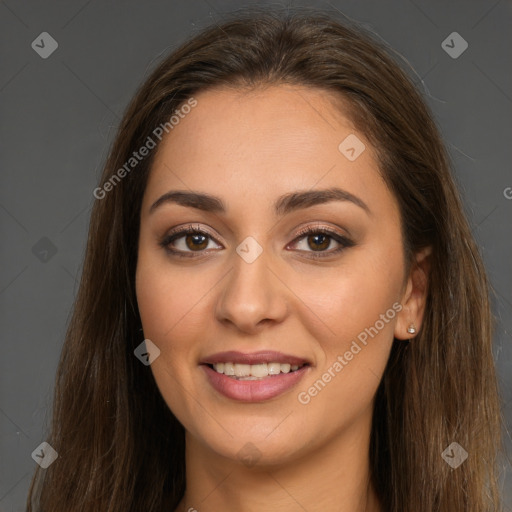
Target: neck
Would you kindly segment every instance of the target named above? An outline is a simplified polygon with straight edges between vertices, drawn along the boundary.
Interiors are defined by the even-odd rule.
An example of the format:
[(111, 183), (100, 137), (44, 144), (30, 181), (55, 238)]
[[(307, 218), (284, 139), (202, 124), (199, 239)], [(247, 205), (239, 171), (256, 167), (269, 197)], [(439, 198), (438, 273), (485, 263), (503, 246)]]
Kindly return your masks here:
[(284, 512), (294, 510), (335, 510), (339, 512), (380, 512), (381, 508), (371, 483), (368, 451), (371, 420), (362, 430), (360, 421), (301, 458), (294, 458), (277, 465), (256, 464), (250, 468), (241, 462), (218, 455), (186, 432), (186, 493), (175, 512), (217, 512), (221, 510), (237, 510), (245, 512)]

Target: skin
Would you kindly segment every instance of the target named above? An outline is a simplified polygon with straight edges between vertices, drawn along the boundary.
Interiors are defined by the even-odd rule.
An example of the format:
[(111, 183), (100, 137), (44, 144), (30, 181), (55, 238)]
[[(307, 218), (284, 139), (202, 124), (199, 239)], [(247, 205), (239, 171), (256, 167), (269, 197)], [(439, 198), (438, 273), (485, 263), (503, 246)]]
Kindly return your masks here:
[[(409, 340), (408, 326), (421, 327), (428, 274), (428, 251), (419, 254), (407, 275), (397, 202), (380, 176), (374, 151), (363, 133), (357, 132), (329, 94), (313, 89), (280, 85), (254, 90), (213, 89), (194, 95), (198, 103), (161, 143), (152, 168), (142, 204), (136, 288), (144, 334), (162, 351), (150, 367), (163, 398), (186, 430), (187, 491), (177, 510), (208, 512), (223, 510), (265, 511), (334, 510), (345, 512), (382, 510), (369, 481), (368, 451), (374, 399), (394, 338)], [(255, 352), (268, 348), (308, 359), (313, 363), (297, 386), (273, 399), (256, 403), (244, 403), (226, 398), (210, 386), (199, 363), (205, 356), (227, 350)], [(299, 402), (297, 395), (318, 380), (365, 328), (372, 326), (397, 302), (403, 307), (307, 405)], [(364, 201), (371, 213), (348, 201), (331, 201), (276, 217), (272, 204), (284, 193), (339, 186)], [(150, 213), (150, 206), (170, 190), (196, 191), (221, 197), (227, 207), (227, 213), (213, 213), (167, 202)], [(192, 259), (172, 256), (159, 243), (172, 228), (192, 224), (207, 230), (212, 237), (186, 243), (186, 235), (174, 241), (174, 248), (194, 254)], [(308, 241), (308, 235), (297, 238), (299, 228), (320, 225), (350, 238), (355, 244), (334, 255), (339, 245), (334, 239)], [(355, 134), (367, 147), (355, 161), (348, 160), (337, 147), (350, 134)], [(264, 252), (250, 265), (235, 250), (248, 235), (255, 238)], [(245, 464), (239, 453), (249, 441), (255, 446), (259, 457), (251, 467)], [(309, 255), (323, 251), (329, 256), (314, 260)]]

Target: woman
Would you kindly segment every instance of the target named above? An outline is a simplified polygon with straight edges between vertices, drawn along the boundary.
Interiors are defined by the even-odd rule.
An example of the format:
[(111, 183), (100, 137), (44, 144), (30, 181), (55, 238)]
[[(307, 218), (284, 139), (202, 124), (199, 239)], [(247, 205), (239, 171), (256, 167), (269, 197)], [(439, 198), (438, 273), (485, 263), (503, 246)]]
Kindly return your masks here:
[(149, 77), (128, 106), (97, 190), (81, 284), (58, 371), (52, 430), (47, 441), (60, 455), (51, 466), (35, 475), (29, 498), (29, 511), (216, 511), (325, 510), (373, 512), (491, 511), (499, 509), (495, 464), (500, 441), (499, 405), (492, 352), (491, 323), (486, 275), (450, 173), (450, 162), (429, 111), (409, 79), (381, 44), (360, 29), (320, 14), (251, 11), (203, 31), (166, 58)]

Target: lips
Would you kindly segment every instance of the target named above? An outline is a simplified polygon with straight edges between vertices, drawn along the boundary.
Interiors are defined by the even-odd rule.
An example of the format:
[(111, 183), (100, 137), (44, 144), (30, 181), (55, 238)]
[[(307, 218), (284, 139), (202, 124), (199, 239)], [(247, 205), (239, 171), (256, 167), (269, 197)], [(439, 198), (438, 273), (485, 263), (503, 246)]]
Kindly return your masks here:
[(269, 350), (250, 353), (245, 353), (237, 351), (227, 351), (213, 354), (204, 358), (200, 363), (210, 365), (229, 362), (235, 364), (244, 364), (255, 365), (265, 363), (270, 363), (274, 362), (282, 364), (287, 364), (301, 366), (305, 364), (310, 365), (311, 363), (309, 360), (296, 356), (286, 354), (279, 352)]
[[(307, 359), (274, 351), (263, 351), (252, 353), (245, 353), (234, 351), (228, 351), (214, 354), (203, 359), (199, 366), (204, 372), (210, 385), (219, 393), (230, 399), (245, 402), (259, 402), (274, 398), (293, 388), (311, 369), (311, 364)], [(264, 370), (261, 377), (247, 376), (250, 370), (261, 369), (266, 366), (268, 374)], [(231, 369), (227, 372), (218, 372), (219, 367)], [(281, 364), (281, 371), (276, 370)], [(236, 376), (239, 371), (241, 376)]]

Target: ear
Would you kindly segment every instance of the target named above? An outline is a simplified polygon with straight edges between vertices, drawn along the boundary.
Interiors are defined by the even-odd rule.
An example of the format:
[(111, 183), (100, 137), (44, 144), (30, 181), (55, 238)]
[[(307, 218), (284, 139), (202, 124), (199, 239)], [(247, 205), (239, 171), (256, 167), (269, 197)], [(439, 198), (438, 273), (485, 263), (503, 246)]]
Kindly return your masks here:
[[(403, 295), (401, 301), (402, 309), (397, 316), (397, 321), (395, 325), (394, 337), (401, 340), (408, 340), (417, 336), (422, 324), (428, 290), (430, 268), (432, 248), (426, 247), (415, 254), (415, 259), (412, 264)], [(414, 333), (407, 332), (410, 327), (415, 329)]]

